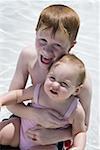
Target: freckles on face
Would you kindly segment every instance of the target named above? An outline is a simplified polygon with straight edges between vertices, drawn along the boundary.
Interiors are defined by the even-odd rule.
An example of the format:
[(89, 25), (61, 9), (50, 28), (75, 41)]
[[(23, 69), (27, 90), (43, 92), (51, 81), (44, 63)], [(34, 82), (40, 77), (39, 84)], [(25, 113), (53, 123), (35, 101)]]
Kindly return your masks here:
[(41, 30), (37, 31), (36, 36), (36, 47), (42, 47), (46, 45), (48, 46), (48, 49), (56, 50), (57, 52), (57, 50), (63, 53), (67, 53), (67, 51), (68, 51), (70, 47), (70, 43), (68, 34), (60, 30), (59, 30), (54, 34), (56, 35), (52, 35), (52, 28), (48, 29), (39, 29)]
[(39, 51), (40, 51), (41, 45), (39, 41), (40, 40), (36, 38), (35, 42), (36, 50)]

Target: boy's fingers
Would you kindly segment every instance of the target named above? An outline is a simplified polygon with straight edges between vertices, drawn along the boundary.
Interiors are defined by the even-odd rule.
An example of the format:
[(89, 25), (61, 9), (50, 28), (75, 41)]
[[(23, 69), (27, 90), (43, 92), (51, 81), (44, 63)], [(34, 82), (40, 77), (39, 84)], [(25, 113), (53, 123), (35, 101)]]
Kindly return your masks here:
[(31, 133), (32, 132), (35, 130), (38, 130), (44, 127), (42, 127), (42, 126), (38, 124), (39, 125), (37, 125), (32, 128), (28, 129)]
[(29, 129), (26, 133), (27, 137), (35, 141), (36, 141), (36, 134), (32, 134), (34, 133), (30, 130)]

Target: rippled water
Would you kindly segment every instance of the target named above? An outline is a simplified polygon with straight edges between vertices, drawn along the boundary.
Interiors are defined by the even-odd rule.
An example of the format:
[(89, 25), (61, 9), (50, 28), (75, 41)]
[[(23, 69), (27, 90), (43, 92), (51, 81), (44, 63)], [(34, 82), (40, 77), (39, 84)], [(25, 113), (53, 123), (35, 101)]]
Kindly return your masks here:
[[(87, 67), (91, 74), (93, 85), (93, 94), (92, 99), (91, 112), (90, 125), (88, 133), (87, 145), (86, 150), (99, 150), (100, 148), (100, 128), (99, 130), (100, 124), (100, 117), (98, 114), (100, 113), (99, 108), (100, 104), (99, 106), (100, 93), (99, 95), (100, 82), (99, 73), (100, 75), (99, 69), (100, 71), (99, 59), (100, 55), (99, 50), (99, 28), (100, 24), (99, 19), (99, 0), (87, 0), (87, 2), (84, 2), (84, 0), (66, 0), (64, 1), (56, 0), (5, 0), (0, 0), (0, 93), (7, 91), (13, 75), (18, 57), (20, 52), (22, 48), (28, 45), (32, 44), (34, 45), (35, 32), (35, 28), (37, 21), (39, 15), (42, 9), (50, 4), (56, 3), (60, 3), (68, 5), (75, 9), (78, 13), (80, 17), (81, 21), (81, 25), (77, 40), (77, 44), (73, 50), (74, 52), (74, 49), (78, 56), (83, 59)], [(0, 115), (0, 120), (3, 118), (7, 117), (11, 114), (5, 109), (7, 108), (2, 108)]]

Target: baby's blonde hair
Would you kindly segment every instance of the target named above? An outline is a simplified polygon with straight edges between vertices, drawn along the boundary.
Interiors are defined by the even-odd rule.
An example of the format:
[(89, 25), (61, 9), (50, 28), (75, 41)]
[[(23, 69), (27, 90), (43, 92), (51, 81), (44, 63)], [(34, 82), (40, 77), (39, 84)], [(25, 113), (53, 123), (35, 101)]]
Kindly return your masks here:
[[(77, 76), (75, 76), (76, 78), (76, 82), (77, 86), (79, 86), (83, 84), (85, 79), (86, 73), (85, 66), (83, 62), (76, 56), (73, 54), (66, 54), (64, 55), (57, 61), (52, 65), (50, 69), (52, 69), (53, 67), (53, 69), (58, 66), (61, 65), (62, 65), (62, 63), (69, 65), (67, 64), (73, 64), (73, 66), (75, 69), (77, 73)], [(66, 69), (65, 71), (67, 71)]]
[(51, 5), (44, 9), (41, 13), (36, 27), (36, 31), (38, 31), (41, 27), (45, 27), (45, 29), (53, 28), (52, 29), (52, 35), (56, 35), (54, 34), (58, 31), (56, 30), (60, 30), (68, 34), (69, 36), (70, 41), (72, 42), (76, 39), (80, 24), (80, 22), (78, 14), (71, 8), (67, 6), (59, 4), (55, 5)]

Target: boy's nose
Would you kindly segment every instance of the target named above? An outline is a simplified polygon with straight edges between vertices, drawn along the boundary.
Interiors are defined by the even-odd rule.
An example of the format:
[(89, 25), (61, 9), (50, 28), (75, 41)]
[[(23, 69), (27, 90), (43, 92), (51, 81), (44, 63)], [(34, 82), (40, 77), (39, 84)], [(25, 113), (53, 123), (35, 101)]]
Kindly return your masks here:
[(51, 46), (50, 45), (46, 45), (45, 47), (44, 45), (44, 50), (50, 53), (53, 53), (53, 50)]

